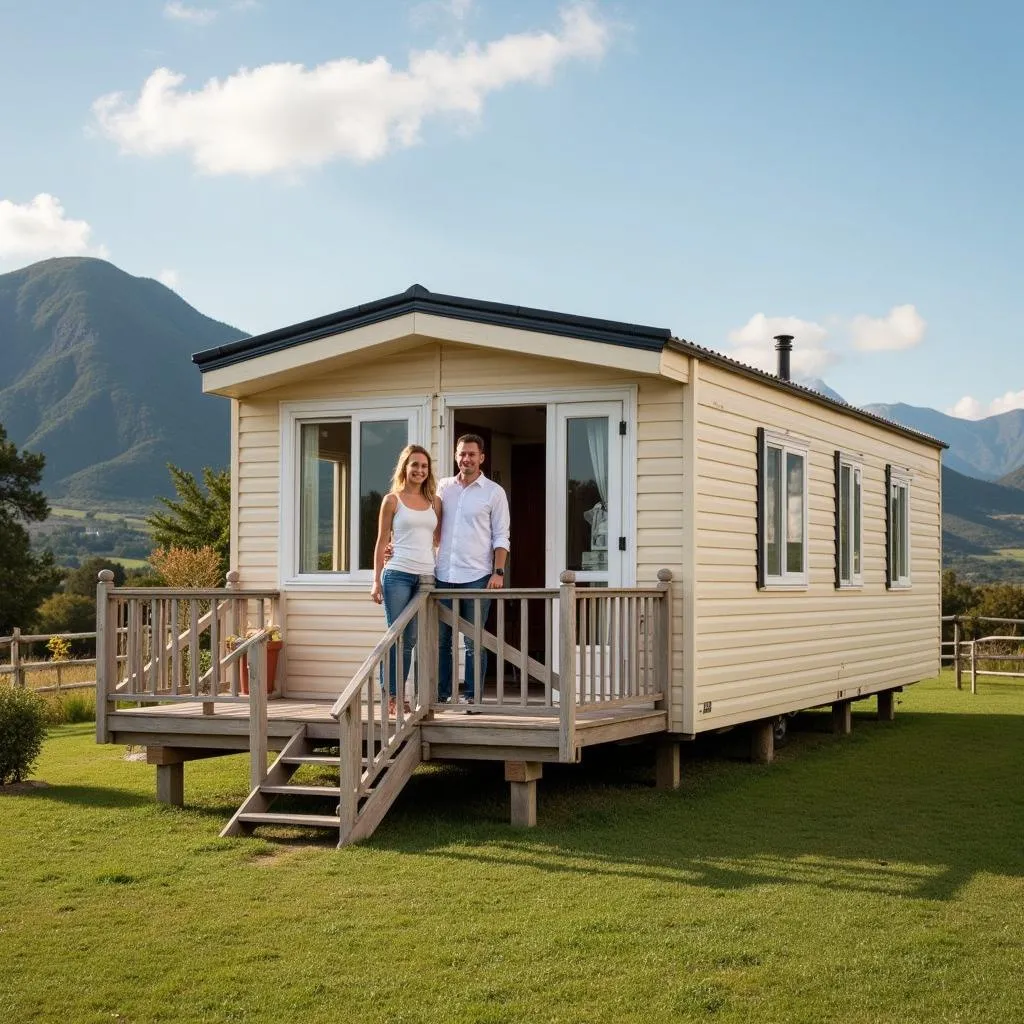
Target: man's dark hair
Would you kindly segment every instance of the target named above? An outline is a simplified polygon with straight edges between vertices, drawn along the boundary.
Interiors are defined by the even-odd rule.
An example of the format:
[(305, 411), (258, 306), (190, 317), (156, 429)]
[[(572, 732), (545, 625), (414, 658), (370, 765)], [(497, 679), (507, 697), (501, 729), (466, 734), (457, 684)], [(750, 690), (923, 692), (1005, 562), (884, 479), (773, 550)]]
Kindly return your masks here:
[(456, 450), (460, 444), (466, 444), (473, 443), (477, 445), (481, 453), (485, 453), (485, 445), (482, 437), (473, 433), (469, 433), (459, 436), (456, 442)]

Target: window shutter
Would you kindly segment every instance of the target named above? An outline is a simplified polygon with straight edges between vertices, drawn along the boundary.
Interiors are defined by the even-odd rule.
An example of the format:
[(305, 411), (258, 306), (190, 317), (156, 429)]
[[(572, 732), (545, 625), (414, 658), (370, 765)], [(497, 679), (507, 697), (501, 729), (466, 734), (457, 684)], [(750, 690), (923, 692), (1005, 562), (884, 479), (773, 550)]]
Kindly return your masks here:
[(765, 469), (765, 430), (762, 426), (757, 431), (757, 497), (756, 520), (756, 585), (758, 589), (763, 589), (765, 585), (766, 568), (765, 563), (765, 508), (766, 492)]
[(834, 453), (835, 523), (835, 562), (834, 585), (837, 590), (841, 587), (841, 547), (842, 543), (841, 532), (841, 452), (837, 449)]
[(892, 551), (892, 468), (890, 464), (886, 464), (885, 469), (885, 534), (886, 556), (885, 583), (886, 588), (890, 590), (892, 583), (892, 570), (893, 566)]

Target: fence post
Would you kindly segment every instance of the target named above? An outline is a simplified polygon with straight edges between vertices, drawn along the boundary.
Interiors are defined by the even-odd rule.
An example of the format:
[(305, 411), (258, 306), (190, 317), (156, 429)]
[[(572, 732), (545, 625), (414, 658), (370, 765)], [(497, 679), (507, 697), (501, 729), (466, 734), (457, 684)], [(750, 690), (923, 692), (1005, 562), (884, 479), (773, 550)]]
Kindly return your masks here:
[[(436, 700), (437, 682), (437, 634), (436, 603), (431, 601), (428, 596), (418, 615), (416, 649), (416, 685), (417, 709), (424, 709), (428, 711)], [(435, 581), (434, 576), (428, 574), (419, 576), (420, 593), (427, 592), (433, 589)]]
[(109, 743), (109, 730), (107, 725), (108, 703), (108, 694), (116, 690), (117, 678), (117, 649), (116, 616), (113, 612), (110, 599), (114, 586), (114, 573), (107, 569), (99, 571), (96, 598), (96, 743)]
[(960, 652), (960, 621), (958, 616), (954, 616), (953, 624), (954, 630), (953, 634), (954, 644), (954, 661), (955, 683), (958, 690), (962, 689), (962, 668)]
[(560, 709), (559, 760), (563, 762), (574, 762), (576, 757), (575, 748), (575, 718), (577, 694), (576, 663), (577, 647), (576, 624), (576, 601), (575, 572), (566, 569), (560, 575), (559, 606), (560, 610), (559, 625), (559, 644), (560, 648), (559, 669)]
[(976, 652), (976, 646), (977, 640), (972, 639), (970, 643), (970, 663), (971, 685), (971, 694), (977, 694), (977, 675)]
[(658, 589), (661, 593), (658, 621), (659, 629), (657, 656), (658, 686), (663, 698), (656, 703), (656, 707), (671, 708), (670, 689), (672, 673), (673, 611), (672, 607), (671, 570), (663, 568), (657, 572)]
[(20, 651), (19, 646), (20, 642), (21, 630), (19, 627), (13, 627), (10, 647), (13, 685), (17, 688), (24, 688), (24, 682), (23, 671), (20, 665)]

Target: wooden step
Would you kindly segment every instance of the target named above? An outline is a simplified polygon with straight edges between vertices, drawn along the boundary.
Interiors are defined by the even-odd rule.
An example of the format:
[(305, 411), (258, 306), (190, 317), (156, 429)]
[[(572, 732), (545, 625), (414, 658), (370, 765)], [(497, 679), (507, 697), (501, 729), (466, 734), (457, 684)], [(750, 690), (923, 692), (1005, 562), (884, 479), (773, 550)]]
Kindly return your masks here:
[(283, 813), (265, 811), (261, 812), (243, 812), (236, 817), (241, 824), (252, 825), (266, 824), (271, 825), (301, 826), (340, 829), (340, 818), (336, 815), (316, 815), (296, 813)]
[(283, 785), (264, 785), (260, 786), (260, 792), (266, 795), (292, 795), (308, 797), (324, 796), (336, 800), (340, 798), (340, 786), (324, 786), (293, 784)]
[(298, 754), (297, 755), (285, 756), (280, 757), (279, 762), (287, 764), (306, 764), (332, 766), (336, 767), (340, 766), (340, 757), (335, 755)]

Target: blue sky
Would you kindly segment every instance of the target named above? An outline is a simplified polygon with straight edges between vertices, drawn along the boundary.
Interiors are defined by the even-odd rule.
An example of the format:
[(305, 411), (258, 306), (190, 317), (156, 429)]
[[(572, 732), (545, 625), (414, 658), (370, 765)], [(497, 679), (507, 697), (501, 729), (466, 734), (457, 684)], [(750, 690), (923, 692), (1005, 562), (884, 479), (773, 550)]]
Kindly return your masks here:
[(1024, 5), (1000, 2), (688, 0), (333, 0), (92, 0), (0, 0), (0, 273), (52, 255), (99, 254), (134, 274), (161, 278), (201, 311), (251, 332), (265, 331), (422, 284), (437, 291), (668, 327), (679, 336), (770, 368), (770, 337), (784, 329), (796, 335), (794, 369), (824, 379), (852, 403), (904, 401), (975, 417), (1024, 406), (1024, 363), (1018, 355), (1022, 319)]

